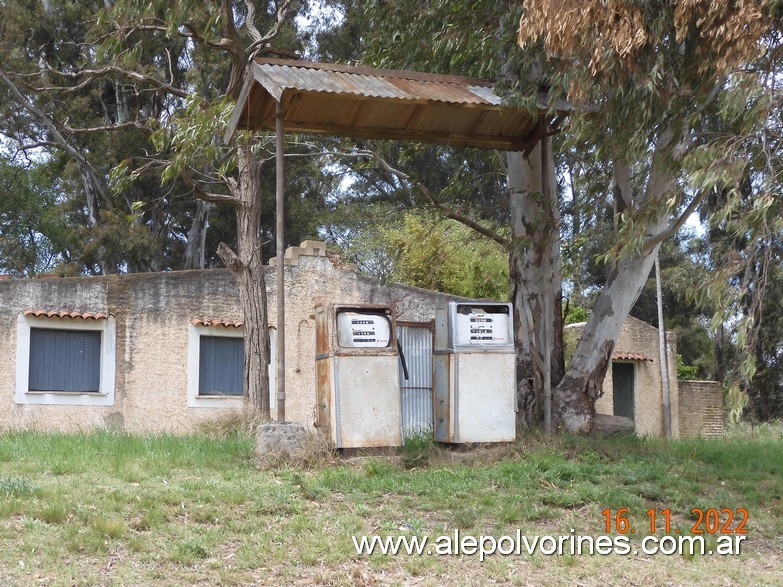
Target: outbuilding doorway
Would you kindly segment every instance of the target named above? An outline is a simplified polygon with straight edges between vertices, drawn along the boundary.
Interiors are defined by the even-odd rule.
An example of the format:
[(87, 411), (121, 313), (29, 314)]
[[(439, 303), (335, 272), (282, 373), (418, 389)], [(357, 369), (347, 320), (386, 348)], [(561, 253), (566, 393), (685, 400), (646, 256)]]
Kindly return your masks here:
[(613, 393), (613, 415), (625, 417), (634, 420), (634, 398), (635, 376), (635, 367), (634, 363), (619, 362), (612, 362), (612, 369)]

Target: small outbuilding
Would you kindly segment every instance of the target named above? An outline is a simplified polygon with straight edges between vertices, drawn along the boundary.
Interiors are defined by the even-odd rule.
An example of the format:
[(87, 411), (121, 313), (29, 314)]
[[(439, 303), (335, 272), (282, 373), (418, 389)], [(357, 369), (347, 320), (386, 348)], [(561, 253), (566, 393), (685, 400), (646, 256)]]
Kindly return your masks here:
[[(629, 315), (625, 322), (611, 358), (611, 362), (603, 386), (603, 393), (596, 403), (596, 414), (625, 418), (632, 423), (634, 432), (640, 435), (664, 436), (664, 417), (658, 329)], [(666, 355), (670, 384), (671, 428), (673, 437), (679, 437), (679, 398), (677, 382), (677, 337), (675, 332), (666, 332)], [(580, 323), (566, 326), (566, 341), (574, 344), (586, 324)]]
[[(625, 423), (638, 435), (663, 436), (665, 414), (662, 388), (662, 370), (660, 365), (659, 334), (657, 328), (629, 315), (625, 321), (611, 358), (611, 364), (603, 384), (603, 394), (596, 402), (597, 419), (604, 422), (610, 427)], [(718, 437), (723, 435), (724, 425), (723, 393), (719, 383), (710, 381), (677, 381), (677, 334), (671, 331), (666, 331), (666, 354), (670, 388), (671, 431), (674, 438), (701, 436)], [(573, 347), (584, 326), (584, 322), (567, 326), (565, 338), (568, 346)]]

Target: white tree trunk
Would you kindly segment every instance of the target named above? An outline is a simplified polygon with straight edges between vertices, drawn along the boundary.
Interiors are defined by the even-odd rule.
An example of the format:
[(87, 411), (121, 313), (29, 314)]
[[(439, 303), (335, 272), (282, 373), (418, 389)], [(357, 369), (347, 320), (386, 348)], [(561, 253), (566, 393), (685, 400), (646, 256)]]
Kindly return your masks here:
[[(640, 254), (621, 258), (611, 266), (604, 288), (597, 299), (590, 317), (581, 335), (564, 376), (555, 389), (554, 398), (555, 423), (568, 432), (586, 433), (591, 431), (595, 414), (595, 403), (602, 393), (602, 387), (615, 345), (625, 320), (636, 301), (649, 275), (658, 251), (660, 244), (644, 248)], [(665, 151), (672, 147), (673, 139), (671, 132), (664, 131), (658, 139), (650, 173), (641, 204), (657, 205), (657, 216), (649, 220), (647, 235), (656, 235), (667, 228), (669, 219), (663, 201), (673, 185), (672, 171), (666, 161)], [(629, 181), (625, 181), (627, 168), (623, 162), (617, 162), (615, 173), (617, 180), (615, 200), (626, 204), (631, 204)]]
[(562, 287), (559, 227), (560, 221), (554, 165), (550, 148), (544, 164), (549, 178), (543, 182), (541, 149), (540, 144), (528, 154), (513, 152), (507, 155), (512, 241), (509, 259), (516, 340), (518, 404), (518, 427), (531, 427), (540, 424), (543, 418), (543, 403), (545, 354), (551, 351), (550, 374), (552, 382), (559, 382), (563, 374), (562, 317)]
[(204, 200), (196, 199), (197, 208), (187, 238), (184, 266), (185, 269), (204, 269), (205, 263), (205, 253), (204, 249), (209, 218), (209, 214), (213, 204)]

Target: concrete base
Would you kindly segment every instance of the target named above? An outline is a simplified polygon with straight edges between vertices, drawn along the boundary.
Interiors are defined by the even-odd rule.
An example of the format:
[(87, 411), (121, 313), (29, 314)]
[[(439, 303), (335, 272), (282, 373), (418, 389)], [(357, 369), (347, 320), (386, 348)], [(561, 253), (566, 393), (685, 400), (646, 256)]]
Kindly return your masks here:
[(592, 436), (600, 438), (605, 438), (616, 435), (634, 435), (634, 422), (630, 418), (618, 416), (596, 413), (594, 418)]
[(255, 455), (263, 462), (278, 462), (299, 457), (305, 449), (309, 431), (303, 424), (288, 422), (270, 422), (257, 427)]

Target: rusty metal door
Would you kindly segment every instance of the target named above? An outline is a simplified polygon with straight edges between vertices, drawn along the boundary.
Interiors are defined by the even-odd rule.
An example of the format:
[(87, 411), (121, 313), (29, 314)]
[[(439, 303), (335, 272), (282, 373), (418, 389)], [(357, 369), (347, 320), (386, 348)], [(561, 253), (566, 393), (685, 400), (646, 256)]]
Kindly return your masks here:
[(407, 380), (402, 358), (399, 362), (399, 371), (401, 406), (401, 420), (403, 439), (422, 434), (433, 434), (432, 365), (432, 350), (433, 332), (431, 323), (398, 323), (397, 332), (407, 370)]

